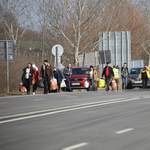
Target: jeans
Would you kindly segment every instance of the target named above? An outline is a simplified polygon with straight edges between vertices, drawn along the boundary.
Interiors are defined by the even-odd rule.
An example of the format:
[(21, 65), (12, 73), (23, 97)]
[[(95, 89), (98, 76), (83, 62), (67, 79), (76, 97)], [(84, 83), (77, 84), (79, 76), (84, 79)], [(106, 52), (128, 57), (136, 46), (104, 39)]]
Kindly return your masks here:
[(93, 89), (94, 87), (94, 79), (89, 79), (90, 82), (92, 86)]
[(36, 89), (37, 91), (37, 83), (36, 83), (34, 84), (33, 85), (33, 91), (34, 93)]
[(70, 78), (66, 76), (65, 79), (66, 77), (66, 83), (65, 92), (67, 87), (68, 85), (69, 87), (70, 92), (71, 91), (70, 80)]
[(143, 82), (143, 89), (147, 89), (147, 84), (148, 80), (142, 80)]
[(44, 93), (48, 93), (49, 92), (50, 94), (50, 77), (46, 76), (44, 78)]
[(127, 81), (128, 77), (122, 77), (122, 89), (124, 89), (124, 84), (126, 89), (127, 87)]
[(110, 77), (105, 77), (106, 87), (107, 85), (106, 90), (107, 92), (109, 89), (109, 85)]
[(24, 79), (26, 80), (25, 83), (26, 81), (26, 86), (25, 86), (27, 90), (27, 94), (30, 94), (30, 86), (31, 88), (30, 80), (28, 79)]

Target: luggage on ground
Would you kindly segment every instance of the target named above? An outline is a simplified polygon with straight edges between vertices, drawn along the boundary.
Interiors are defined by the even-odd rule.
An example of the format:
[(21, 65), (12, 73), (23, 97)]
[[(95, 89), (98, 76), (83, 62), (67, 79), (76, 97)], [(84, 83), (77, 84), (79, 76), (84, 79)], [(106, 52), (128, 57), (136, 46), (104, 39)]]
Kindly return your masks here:
[(100, 79), (99, 82), (99, 87), (105, 87), (105, 79)]
[(132, 89), (132, 81), (129, 81), (127, 85), (127, 89)]
[(23, 87), (23, 83), (21, 81), (19, 88), (19, 92), (25, 93), (24, 92), (26, 91), (24, 85)]
[(53, 78), (55, 79), (50, 80), (50, 85), (51, 85), (50, 89), (52, 90), (56, 90), (57, 88), (57, 79)]

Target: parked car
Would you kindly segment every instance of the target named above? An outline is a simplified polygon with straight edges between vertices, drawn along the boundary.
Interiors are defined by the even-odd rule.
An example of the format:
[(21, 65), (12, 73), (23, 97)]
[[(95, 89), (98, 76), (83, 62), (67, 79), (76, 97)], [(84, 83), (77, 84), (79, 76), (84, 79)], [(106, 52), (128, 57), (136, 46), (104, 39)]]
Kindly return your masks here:
[(89, 90), (90, 84), (89, 80), (88, 82), (87, 79), (88, 75), (89, 67), (73, 67), (72, 70), (72, 74), (70, 78), (70, 84), (72, 89), (85, 89)]
[[(129, 72), (129, 74), (128, 83), (132, 83), (132, 88), (138, 87), (141, 88), (143, 87), (142, 80), (138, 78), (138, 77), (140, 73), (140, 71), (144, 68), (139, 67), (141, 68), (131, 68)], [(148, 83), (147, 86), (150, 87), (150, 79), (148, 79)]]

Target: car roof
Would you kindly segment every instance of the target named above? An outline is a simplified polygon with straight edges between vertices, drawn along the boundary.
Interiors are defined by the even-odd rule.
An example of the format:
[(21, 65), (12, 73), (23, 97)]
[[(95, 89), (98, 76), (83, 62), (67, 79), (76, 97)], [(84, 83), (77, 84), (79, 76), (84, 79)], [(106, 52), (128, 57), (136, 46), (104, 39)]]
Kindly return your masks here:
[(143, 69), (145, 67), (137, 67), (135, 68), (130, 68), (133, 69)]
[(89, 69), (89, 67), (72, 67), (72, 69)]

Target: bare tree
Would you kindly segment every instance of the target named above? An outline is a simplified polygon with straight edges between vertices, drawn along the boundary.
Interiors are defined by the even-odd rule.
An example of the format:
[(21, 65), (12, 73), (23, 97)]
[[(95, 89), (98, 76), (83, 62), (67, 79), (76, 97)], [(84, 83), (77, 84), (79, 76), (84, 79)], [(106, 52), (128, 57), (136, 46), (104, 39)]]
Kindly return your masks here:
[[(70, 54), (71, 52), (74, 56), (74, 62), (76, 66), (78, 62), (78, 56), (80, 52), (81, 42), (82, 40), (83, 42), (83, 38), (88, 38), (89, 33), (93, 30), (95, 23), (98, 22), (99, 18), (100, 18), (101, 14), (105, 8), (106, 4), (105, 1), (99, 0), (73, 0), (75, 1), (67, 0), (56, 0), (58, 1), (45, 0), (45, 3), (47, 7), (46, 11), (46, 18), (48, 19), (49, 25), (49, 31), (50, 29), (52, 34), (54, 30), (51, 30), (52, 28), (57, 30), (57, 34), (59, 35), (61, 34), (66, 40), (70, 45), (71, 47)], [(87, 50), (88, 49), (84, 47), (83, 51)], [(97, 13), (97, 16), (94, 15)], [(87, 43), (86, 47), (89, 44)], [(95, 46), (94, 44), (93, 47)]]
[(27, 28), (29, 28), (29, 26), (31, 19), (30, 1), (28, 0), (2, 0), (0, 3), (1, 12), (0, 13), (0, 21), (3, 27), (6, 37), (6, 39), (10, 39), (13, 40), (16, 47), (16, 52), (19, 45), (19, 44)]

